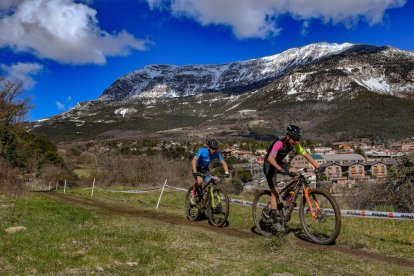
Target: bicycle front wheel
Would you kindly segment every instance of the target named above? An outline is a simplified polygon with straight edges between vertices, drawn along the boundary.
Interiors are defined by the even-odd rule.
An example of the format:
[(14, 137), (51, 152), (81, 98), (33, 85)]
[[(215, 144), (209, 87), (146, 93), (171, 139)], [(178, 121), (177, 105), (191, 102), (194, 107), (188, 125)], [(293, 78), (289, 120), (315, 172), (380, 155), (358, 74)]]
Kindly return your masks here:
[(185, 213), (188, 219), (192, 221), (196, 221), (199, 217), (200, 215), (200, 211), (198, 207), (191, 204), (191, 194), (193, 189), (190, 187), (187, 192), (186, 194), (185, 205)]
[(271, 191), (265, 190), (256, 195), (254, 199), (252, 209), (252, 214), (256, 229), (261, 235), (266, 236), (272, 236), (276, 234), (276, 232), (273, 226), (273, 221), (271, 218), (264, 216), (265, 212), (269, 214), (270, 209)]
[(219, 188), (212, 188), (212, 194), (209, 195), (207, 206), (207, 213), (209, 221), (212, 225), (220, 227), (226, 224), (229, 213), (229, 198), (226, 192)]
[[(314, 242), (320, 244), (330, 244), (334, 242), (340, 233), (341, 221), (341, 217), (340, 210), (335, 200), (329, 192), (321, 189), (312, 189), (309, 193), (310, 207), (303, 195), (299, 210), (300, 220), (303, 229), (307, 236)], [(311, 214), (313, 209), (314, 216)]]

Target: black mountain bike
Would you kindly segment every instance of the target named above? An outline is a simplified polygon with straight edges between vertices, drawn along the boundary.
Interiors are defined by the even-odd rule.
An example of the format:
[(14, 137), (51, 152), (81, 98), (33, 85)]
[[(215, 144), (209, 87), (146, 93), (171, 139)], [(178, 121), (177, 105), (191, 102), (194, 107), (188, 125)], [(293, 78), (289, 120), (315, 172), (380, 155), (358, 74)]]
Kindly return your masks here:
[(295, 210), (297, 198), (300, 198), (299, 212), (300, 222), (305, 233), (311, 241), (320, 244), (330, 244), (334, 242), (340, 233), (341, 223), (341, 215), (340, 210), (334, 198), (328, 191), (321, 189), (310, 189), (310, 175), (305, 169), (301, 169), (298, 173), (292, 174), (293, 178), (290, 183), (279, 192), (279, 204), (278, 208), (279, 214), (279, 221), (275, 221), (264, 213), (269, 214), (271, 193), (268, 189), (257, 194), (254, 200), (252, 209), (254, 222), (259, 233), (266, 236), (271, 236), (276, 234), (275, 223), (280, 223), (286, 227), (291, 218), (293, 210)]
[(189, 188), (186, 195), (185, 206), (186, 215), (188, 219), (194, 221), (200, 219), (203, 215), (207, 216), (208, 220), (212, 225), (220, 227), (226, 224), (229, 213), (229, 198), (226, 192), (217, 186), (221, 179), (217, 176), (205, 175), (201, 175), (204, 181), (200, 188), (198, 189), (196, 197), (196, 205), (191, 204), (191, 197), (192, 187)]

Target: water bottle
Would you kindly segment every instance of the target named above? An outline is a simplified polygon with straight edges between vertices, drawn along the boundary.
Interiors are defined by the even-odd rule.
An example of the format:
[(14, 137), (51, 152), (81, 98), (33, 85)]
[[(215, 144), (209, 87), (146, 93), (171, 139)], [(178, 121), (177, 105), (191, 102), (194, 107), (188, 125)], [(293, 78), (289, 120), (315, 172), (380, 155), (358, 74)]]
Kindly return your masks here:
[(293, 191), (289, 192), (289, 195), (287, 199), (286, 203), (288, 207), (291, 205), (294, 198), (295, 193), (296, 192)]

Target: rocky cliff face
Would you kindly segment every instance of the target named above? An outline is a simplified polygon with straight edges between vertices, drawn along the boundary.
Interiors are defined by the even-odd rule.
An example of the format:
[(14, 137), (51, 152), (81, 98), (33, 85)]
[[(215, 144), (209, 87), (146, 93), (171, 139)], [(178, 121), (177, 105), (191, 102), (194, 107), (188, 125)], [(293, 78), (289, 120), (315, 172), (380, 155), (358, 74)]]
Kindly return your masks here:
[(342, 95), (343, 93), (350, 92), (357, 90), (366, 90), (375, 92), (381, 94), (393, 95), (401, 97), (414, 97), (414, 54), (411, 52), (407, 52), (388, 47), (383, 47), (361, 46), (356, 45), (339, 54), (312, 64), (307, 65), (297, 69), (282, 77), (277, 84), (277, 89), (284, 91), (289, 95), (311, 94), (311, 98), (331, 100)]

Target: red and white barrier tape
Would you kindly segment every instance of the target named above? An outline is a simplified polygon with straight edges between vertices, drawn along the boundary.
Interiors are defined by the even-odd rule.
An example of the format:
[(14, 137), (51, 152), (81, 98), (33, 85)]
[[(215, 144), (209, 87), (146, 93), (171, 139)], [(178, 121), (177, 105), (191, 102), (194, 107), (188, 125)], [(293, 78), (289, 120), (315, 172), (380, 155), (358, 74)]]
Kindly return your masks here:
[[(397, 220), (414, 220), (414, 213), (408, 213), (388, 212), (384, 212), (365, 210), (341, 210), (341, 215), (345, 217), (350, 217), (373, 218), (390, 219)], [(110, 190), (99, 188), (94, 189), (99, 189), (111, 192), (137, 194), (150, 192), (161, 189), (163, 187), (158, 187), (145, 190), (132, 190), (126, 191)], [(230, 198), (230, 202), (241, 205), (252, 206), (254, 202), (238, 199), (234, 199)], [(189, 189), (180, 188), (168, 185), (164, 185), (166, 187), (177, 190), (186, 192)], [(330, 209), (324, 209), (327, 214), (332, 214), (334, 210)], [(265, 207), (265, 204), (260, 204), (259, 207)], [(299, 208), (295, 208), (296, 211)]]
[[(384, 212), (364, 210), (341, 210), (341, 215), (347, 217), (375, 218), (389, 219), (400, 220), (414, 220), (414, 213), (408, 213), (388, 212)], [(241, 205), (252, 206), (254, 202), (238, 199), (234, 199), (230, 198), (230, 202)], [(172, 188), (177, 190), (188, 191), (185, 189), (179, 188), (167, 185), (167, 187)], [(327, 214), (333, 213), (333, 209), (324, 209)], [(259, 204), (260, 207), (265, 207), (265, 204)], [(295, 208), (296, 212), (299, 208)]]
[(187, 192), (189, 190), (187, 189), (186, 189), (175, 187), (169, 185), (165, 185), (166, 187), (171, 188), (177, 190), (183, 191)]
[[(397, 220), (414, 220), (414, 213), (408, 213), (388, 212), (384, 212), (364, 210), (341, 210), (341, 215), (347, 217), (352, 217), (373, 218), (392, 219)], [(231, 202), (242, 205), (252, 206), (253, 202), (243, 200), (235, 199), (230, 199), (230, 203)], [(333, 209), (324, 209), (327, 214), (333, 214)], [(260, 207), (264, 207), (267, 205), (263, 204), (259, 204)], [(298, 211), (298, 208), (295, 208), (295, 211)]]
[(341, 210), (341, 215), (344, 216), (353, 217), (380, 218), (385, 219), (406, 220), (413, 220), (414, 222), (414, 213), (408, 213), (388, 212), (383, 212), (364, 210)]
[[(97, 187), (93, 188), (96, 190), (100, 190), (109, 192), (118, 193), (125, 193), (136, 194), (152, 192), (158, 190), (159, 190), (163, 187), (148, 188), (150, 189), (142, 190), (119, 190), (105, 189)], [(91, 188), (84, 188), (87, 189), (93, 189)]]

